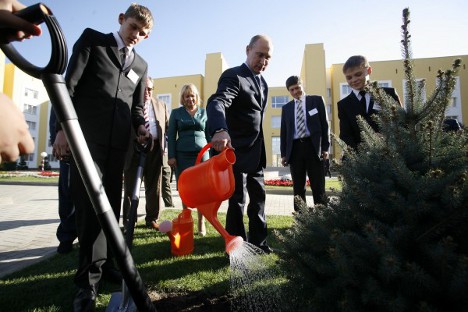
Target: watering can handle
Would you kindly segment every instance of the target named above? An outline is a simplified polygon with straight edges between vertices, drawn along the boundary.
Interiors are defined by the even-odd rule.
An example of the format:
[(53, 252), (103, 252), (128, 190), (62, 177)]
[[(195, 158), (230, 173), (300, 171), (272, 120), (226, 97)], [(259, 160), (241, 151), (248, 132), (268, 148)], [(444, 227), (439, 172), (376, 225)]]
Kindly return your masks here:
[(195, 166), (196, 165), (200, 163), (203, 156), (206, 151), (210, 148), (211, 148), (212, 144), (211, 142), (209, 143), (207, 143), (200, 151), (195, 162)]

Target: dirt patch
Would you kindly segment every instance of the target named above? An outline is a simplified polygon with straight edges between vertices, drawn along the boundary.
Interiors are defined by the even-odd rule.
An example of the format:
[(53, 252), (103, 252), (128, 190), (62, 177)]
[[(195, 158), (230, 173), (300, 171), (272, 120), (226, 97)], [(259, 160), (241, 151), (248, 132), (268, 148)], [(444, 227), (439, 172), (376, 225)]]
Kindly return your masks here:
[(159, 294), (161, 293), (150, 292), (149, 295), (155, 307), (158, 312), (184, 312), (188, 311), (195, 312), (221, 311), (228, 312), (231, 310), (231, 298), (227, 295), (215, 297), (206, 297), (206, 293), (200, 292), (194, 292), (185, 294), (169, 293)]

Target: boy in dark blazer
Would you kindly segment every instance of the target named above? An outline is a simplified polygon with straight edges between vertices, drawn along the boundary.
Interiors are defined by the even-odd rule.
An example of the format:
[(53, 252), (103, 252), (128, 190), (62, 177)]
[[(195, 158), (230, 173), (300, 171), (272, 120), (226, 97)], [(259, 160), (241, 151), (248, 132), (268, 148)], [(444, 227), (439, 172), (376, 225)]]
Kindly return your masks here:
[[(378, 131), (377, 125), (371, 116), (375, 114), (380, 110), (380, 106), (375, 102), (370, 93), (366, 92), (365, 88), (368, 83), (372, 69), (365, 56), (360, 55), (356, 55), (350, 57), (343, 66), (343, 72), (348, 83), (352, 90), (351, 94), (337, 102), (338, 110), (338, 115), (340, 123), (340, 139), (344, 141), (347, 145), (355, 150), (362, 141), (359, 126), (357, 122), (357, 116), (362, 116), (375, 131)], [(397, 93), (394, 88), (383, 88), (383, 90), (397, 102), (402, 105)]]
[[(286, 81), (286, 87), (294, 99), (282, 107), (280, 146), (283, 166), (290, 166), (290, 170), (293, 183), (293, 188), (294, 196), (300, 196), (306, 203), (306, 173), (309, 179), (314, 201), (314, 204), (325, 204), (325, 177), (324, 166), (322, 160), (328, 159), (328, 152), (330, 144), (329, 137), (329, 129), (326, 110), (324, 101), (321, 96), (313, 95), (305, 95), (301, 79), (297, 76), (291, 76)], [(294, 201), (294, 209), (298, 212), (298, 206)]]
[[(144, 94), (146, 84), (147, 64), (135, 51), (134, 46), (148, 37), (153, 25), (153, 16), (147, 7), (132, 3), (125, 13), (121, 13), (118, 19), (120, 26), (119, 30), (113, 33), (106, 34), (87, 28), (75, 44), (65, 78), (68, 90), (76, 111), (81, 128), (96, 166), (101, 177), (105, 192), (118, 221), (120, 212), (122, 189), (122, 177), (126, 153), (130, 142), (131, 131), (135, 131), (141, 144), (149, 139), (150, 135), (146, 129), (143, 112)], [(111, 279), (118, 283), (122, 276), (108, 265), (112, 262), (108, 253), (107, 242), (78, 171), (76, 164), (72, 160), (70, 173), (72, 197), (75, 205), (78, 236), (80, 248), (79, 253), (79, 266), (75, 276), (75, 283), (80, 288), (75, 298), (74, 311), (87, 311), (94, 308), (98, 286), (101, 277)], [(54, 145), (54, 153), (59, 158), (69, 155), (69, 149), (63, 131), (59, 128)]]
[(249, 218), (249, 230), (248, 241), (268, 253), (273, 252), (267, 243), (267, 228), (265, 210), (264, 169), (266, 165), (266, 157), (263, 130), (263, 118), (267, 103), (268, 89), (267, 83), (261, 75), (268, 65), (273, 48), (270, 38), (263, 35), (255, 35), (246, 48), (247, 59), (244, 64), (225, 70), (219, 80), (217, 90), (207, 101), (208, 126), (212, 139), (212, 147), (219, 152), (228, 147), (235, 149), (236, 162), (233, 168), (235, 179), (235, 190), (229, 202), (226, 220), (226, 229), (231, 235), (242, 236), (246, 241), (247, 237), (243, 221), (244, 208), (246, 200), (246, 191), (248, 192), (250, 201), (247, 207), (247, 214)]

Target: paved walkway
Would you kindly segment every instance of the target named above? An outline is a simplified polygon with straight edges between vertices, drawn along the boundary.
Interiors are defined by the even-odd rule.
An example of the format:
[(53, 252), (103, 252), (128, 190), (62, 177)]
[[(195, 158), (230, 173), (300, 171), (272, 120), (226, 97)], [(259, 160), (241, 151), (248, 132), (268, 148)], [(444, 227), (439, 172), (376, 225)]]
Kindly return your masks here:
[[(55, 234), (59, 222), (58, 215), (58, 195), (57, 186), (17, 185), (0, 185), (0, 278), (33, 264), (41, 261), (55, 253), (58, 243)], [(292, 195), (267, 194), (266, 215), (290, 215), (293, 210), (293, 202)], [(173, 197), (176, 210), (182, 208), (181, 202), (173, 183)], [(145, 197), (142, 189), (138, 212), (139, 216), (144, 216)], [(227, 207), (227, 200), (221, 206), (219, 211), (225, 212)], [(312, 203), (311, 195), (307, 199), (308, 203)]]

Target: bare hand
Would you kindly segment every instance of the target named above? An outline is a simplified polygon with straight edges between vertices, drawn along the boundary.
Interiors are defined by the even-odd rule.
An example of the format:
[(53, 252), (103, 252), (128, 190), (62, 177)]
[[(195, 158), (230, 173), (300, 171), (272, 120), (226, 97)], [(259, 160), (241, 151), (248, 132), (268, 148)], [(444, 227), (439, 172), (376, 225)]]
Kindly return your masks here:
[(150, 150), (154, 149), (153, 148), (153, 139), (151, 134), (146, 128), (144, 125), (140, 125), (137, 132), (138, 134), (137, 140), (139, 144), (144, 145), (149, 144), (147, 143), (151, 144)]
[(32, 153), (34, 150), (34, 142), (30, 134), (23, 114), (9, 98), (5, 94), (0, 94), (0, 163), (2, 160), (9, 161), (15, 161), (20, 154)]
[(231, 139), (227, 131), (222, 131), (214, 134), (211, 141), (212, 147), (218, 152), (222, 152), (226, 147), (231, 148), (233, 148), (231, 144)]
[(56, 136), (55, 140), (53, 144), (53, 148), (52, 152), (55, 157), (60, 160), (68, 159), (71, 155), (71, 151), (64, 132), (63, 130), (59, 130), (56, 135)]
[(168, 160), (168, 166), (172, 167), (170, 168), (174, 168), (178, 165), (177, 164), (176, 158), (171, 158), (169, 159)]
[(284, 167), (288, 166), (288, 163), (286, 157), (282, 157), (281, 159), (281, 163)]
[(12, 14), (13, 13), (25, 8), (25, 6), (19, 2), (15, 0), (0, 0), (0, 28), (7, 28), (17, 30), (14, 34), (7, 32), (3, 32), (0, 36), (0, 41), (3, 42), (20, 41), (31, 38), (33, 36), (37, 36), (41, 35), (42, 31), (40, 27)]

